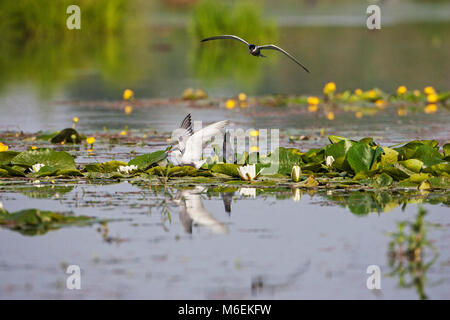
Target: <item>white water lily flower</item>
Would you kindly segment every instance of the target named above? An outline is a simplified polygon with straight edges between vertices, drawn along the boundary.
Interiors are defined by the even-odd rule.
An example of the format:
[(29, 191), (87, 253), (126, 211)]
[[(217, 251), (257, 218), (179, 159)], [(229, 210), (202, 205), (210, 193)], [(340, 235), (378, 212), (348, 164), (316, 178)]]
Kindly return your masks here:
[(240, 176), (243, 180), (250, 181), (251, 181), (258, 177), (262, 171), (262, 168), (257, 174), (256, 171), (256, 166), (257, 165), (254, 164), (250, 165), (242, 166), (238, 168), (238, 172)]
[(326, 156), (326, 160), (325, 163), (326, 161), (326, 166), (330, 167), (335, 160), (333, 156), (328, 156), (327, 158)]
[(294, 182), (299, 182), (301, 177), (301, 170), (300, 166), (296, 165), (297, 166), (293, 166), (291, 174), (291, 177)]
[(250, 197), (255, 198), (256, 196), (256, 188), (240, 188), (239, 191), (240, 194), (245, 197)]
[(32, 167), (32, 172), (37, 173), (38, 173), (41, 168), (45, 166), (46, 165), (42, 164), (38, 163), (39, 164), (34, 164)]
[(139, 168), (135, 165), (132, 165), (128, 166), (119, 166), (118, 171), (122, 173), (128, 174), (138, 169)]

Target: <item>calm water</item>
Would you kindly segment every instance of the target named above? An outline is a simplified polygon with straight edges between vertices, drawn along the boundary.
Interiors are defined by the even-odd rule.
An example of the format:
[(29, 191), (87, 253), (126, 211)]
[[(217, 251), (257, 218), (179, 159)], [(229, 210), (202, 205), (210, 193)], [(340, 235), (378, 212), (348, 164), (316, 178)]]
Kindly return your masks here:
[[(232, 194), (231, 213), (225, 213), (223, 199), (218, 195), (209, 196), (200, 188), (181, 191), (171, 190), (175, 199), (183, 193), (188, 208), (194, 207), (198, 211), (187, 209), (188, 222), (177, 202), (169, 203), (170, 219), (156, 204), (165, 199), (163, 195), (125, 183), (107, 186), (79, 185), (70, 192), (51, 199), (31, 199), (20, 193), (20, 188), (3, 188), (1, 198), (6, 208), (12, 211), (28, 208), (32, 202), (34, 207), (56, 210), (71, 210), (78, 214), (93, 215), (104, 218), (118, 218), (127, 220), (108, 223), (109, 233), (105, 236), (93, 227), (60, 229), (41, 236), (28, 237), (6, 230), (0, 231), (0, 241), (5, 244), (0, 249), (1, 298), (170, 298), (193, 299), (238, 298), (305, 298), (418, 299), (416, 284), (407, 289), (398, 287), (398, 275), (388, 276), (393, 270), (388, 263), (388, 243), (392, 240), (386, 233), (397, 231), (397, 222), (405, 220), (414, 222), (418, 205), (408, 204), (404, 210), (394, 201), (389, 205), (392, 211), (360, 216), (338, 206), (323, 194), (309, 195), (304, 192), (299, 203), (293, 200), (292, 191), (286, 190), (283, 197), (270, 194), (252, 198), (250, 190), (241, 190)], [(427, 238), (433, 242), (440, 256), (416, 281), (423, 281), (425, 294), (432, 299), (449, 299), (450, 265), (449, 236), (450, 217), (448, 207), (438, 205), (424, 205), (429, 212), (425, 220), (441, 226), (428, 229)], [(65, 267), (77, 263), (82, 269), (82, 291), (65, 290)], [(370, 265), (379, 265), (382, 272), (382, 289), (373, 291), (366, 289), (366, 268)], [(423, 267), (432, 259), (431, 251), (425, 247)], [(412, 281), (406, 272), (406, 283)]]
[[(447, 193), (392, 196), (373, 194), (371, 200), (352, 200), (345, 193), (339, 200), (326, 193), (302, 194), (300, 201), (295, 201), (292, 189), (272, 192), (250, 189), (223, 195), (205, 190), (170, 190), (172, 198), (158, 191), (124, 182), (110, 185), (58, 183), (69, 187), (66, 191), (35, 198), (47, 189), (25, 185), (0, 184), (0, 200), (8, 211), (35, 208), (45, 210), (72, 211), (76, 214), (124, 220), (109, 222), (107, 234), (96, 226), (65, 228), (30, 238), (3, 228), (0, 232), (0, 298), (126, 298), (244, 298), (417, 299), (424, 294), (433, 299), (450, 299), (450, 219)], [(199, 46), (196, 39), (192, 39), (182, 23), (159, 24), (155, 19), (142, 33), (127, 39), (96, 39), (80, 37), (71, 43), (31, 43), (24, 47), (6, 46), (1, 49), (0, 63), (4, 66), (0, 80), (0, 131), (52, 131), (71, 126), (72, 117), (79, 116), (78, 131), (87, 134), (102, 132), (104, 127), (115, 133), (128, 126), (132, 135), (140, 136), (153, 128), (165, 135), (177, 126), (186, 113), (191, 112), (194, 119), (210, 122), (229, 118), (233, 128), (282, 128), (281, 145), (289, 146), (288, 135), (305, 135), (311, 138), (293, 145), (302, 149), (325, 145), (328, 133), (357, 138), (369, 136), (384, 144), (392, 144), (417, 138), (438, 140), (442, 143), (450, 139), (448, 110), (426, 115), (421, 111), (399, 118), (394, 108), (357, 120), (352, 112), (336, 112), (335, 121), (327, 121), (323, 113), (310, 113), (294, 108), (258, 107), (228, 110), (220, 106), (197, 108), (187, 105), (139, 106), (127, 117), (118, 106), (107, 104), (120, 100), (124, 88), (135, 90), (137, 100), (178, 97), (186, 87), (202, 88), (212, 97), (232, 97), (243, 91), (250, 96), (272, 94), (320, 94), (324, 83), (335, 80), (339, 90), (377, 87), (392, 93), (400, 83), (412, 89), (432, 85), (441, 91), (450, 89), (449, 23), (442, 19), (434, 23), (405, 21), (401, 24), (389, 24), (380, 31), (371, 32), (352, 23), (317, 26), (311, 19), (306, 25), (286, 14), (286, 8), (279, 7), (285, 16), (278, 43), (293, 53), (313, 71), (305, 74), (288, 60), (273, 53), (259, 60), (248, 55), (246, 47), (230, 46), (224, 51)], [(390, 232), (395, 232), (400, 221), (415, 221), (419, 204), (425, 198), (426, 222), (439, 225), (428, 227), (427, 236), (440, 256), (427, 268), (433, 257), (430, 248), (424, 248), (424, 260), (415, 279), (406, 274), (405, 284), (414, 283), (408, 288), (400, 288), (398, 274), (388, 275), (393, 271), (388, 258)], [(140, 147), (110, 146), (98, 143), (95, 157), (86, 157), (84, 150), (76, 151), (78, 162), (131, 159), (130, 150), (142, 153), (163, 148), (144, 145)], [(82, 291), (65, 290), (65, 266), (77, 263), (82, 269)], [(377, 264), (382, 270), (382, 289), (373, 291), (366, 289), (366, 267)], [(371, 207), (367, 215), (355, 214), (354, 201)], [(225, 211), (223, 198), (232, 200), (230, 214)], [(13, 144), (10, 149), (25, 149), (22, 143)], [(183, 206), (197, 208), (183, 211)]]

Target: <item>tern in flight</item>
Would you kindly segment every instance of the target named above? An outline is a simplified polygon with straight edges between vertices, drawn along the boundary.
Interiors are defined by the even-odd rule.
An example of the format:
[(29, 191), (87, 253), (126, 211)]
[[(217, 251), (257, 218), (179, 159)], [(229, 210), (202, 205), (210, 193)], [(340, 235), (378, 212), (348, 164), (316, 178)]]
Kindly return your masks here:
[(223, 134), (222, 130), (229, 124), (229, 120), (225, 120), (214, 123), (199, 130), (194, 132), (192, 128), (191, 116), (189, 113), (182, 122), (181, 127), (174, 132), (175, 136), (174, 140), (178, 142), (178, 146), (170, 151), (169, 152), (172, 157), (173, 154), (179, 166), (192, 166), (198, 169), (206, 162), (206, 159), (202, 160), (203, 150), (211, 141), (215, 137)]
[(295, 62), (300, 66), (306, 71), (309, 73), (311, 72), (308, 69), (289, 53), (277, 46), (272, 44), (259, 46), (254, 44), (251, 44), (241, 38), (238, 37), (234, 35), (218, 35), (220, 36), (215, 36), (211, 37), (201, 40), (201, 42), (209, 41), (211, 40), (226, 39), (230, 39), (237, 40), (244, 43), (248, 46), (249, 52), (251, 55), (259, 57), (265, 57), (265, 56), (261, 54), (261, 50), (266, 50), (264, 49), (272, 50), (276, 50), (283, 53)]

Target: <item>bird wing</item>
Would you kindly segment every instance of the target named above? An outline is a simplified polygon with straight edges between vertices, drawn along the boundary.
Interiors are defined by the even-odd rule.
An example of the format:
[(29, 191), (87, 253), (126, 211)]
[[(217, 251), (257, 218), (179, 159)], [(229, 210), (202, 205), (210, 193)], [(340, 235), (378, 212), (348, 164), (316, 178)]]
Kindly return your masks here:
[(271, 44), (269, 45), (265, 45), (257, 47), (260, 49), (266, 49), (275, 50), (279, 51), (283, 53), (299, 65), (306, 71), (309, 73), (310, 73), (310, 71), (294, 57), (290, 54), (276, 45)]
[(189, 113), (183, 120), (181, 124), (179, 129), (178, 129), (174, 132), (176, 140), (178, 141), (180, 151), (183, 151), (185, 148), (186, 142), (190, 136), (192, 136), (194, 132), (192, 127), (191, 116)]
[(193, 133), (192, 125), (191, 120), (191, 114), (188, 114), (183, 120), (181, 124), (180, 128), (185, 129), (188, 131), (189, 135), (192, 135)]
[(248, 47), (249, 43), (241, 38), (238, 37), (234, 35), (218, 35), (220, 36), (215, 36), (203, 39), (201, 42), (209, 41), (209, 40), (226, 39), (232, 39), (240, 41), (244, 43), (245, 43)]
[(221, 130), (229, 124), (229, 120), (224, 120), (212, 124), (202, 129), (197, 131), (191, 136), (187, 139), (183, 156), (184, 160), (188, 162), (191, 161), (199, 161), (202, 155), (203, 149), (210, 140), (213, 137), (217, 135), (222, 134)]

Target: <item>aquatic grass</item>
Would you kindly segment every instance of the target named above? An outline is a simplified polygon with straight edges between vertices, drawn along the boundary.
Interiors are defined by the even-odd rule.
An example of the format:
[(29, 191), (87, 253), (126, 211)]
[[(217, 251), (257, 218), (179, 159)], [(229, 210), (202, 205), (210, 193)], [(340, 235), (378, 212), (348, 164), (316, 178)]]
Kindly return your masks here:
[[(68, 6), (74, 4), (73, 1), (67, 0), (42, 0), (38, 1), (28, 0), (22, 0), (20, 1), (4, 1), (0, 2), (0, 30), (3, 36), (9, 40), (19, 40), (34, 38), (59, 38), (72, 37), (75, 33), (68, 30), (66, 26), (66, 20), (69, 15), (65, 12)], [(79, 6), (81, 10), (81, 27), (83, 31), (92, 34), (110, 34), (124, 31), (125, 21), (129, 17), (130, 11), (136, 10), (136, 1), (116, 0), (79, 0), (75, 4)]]

